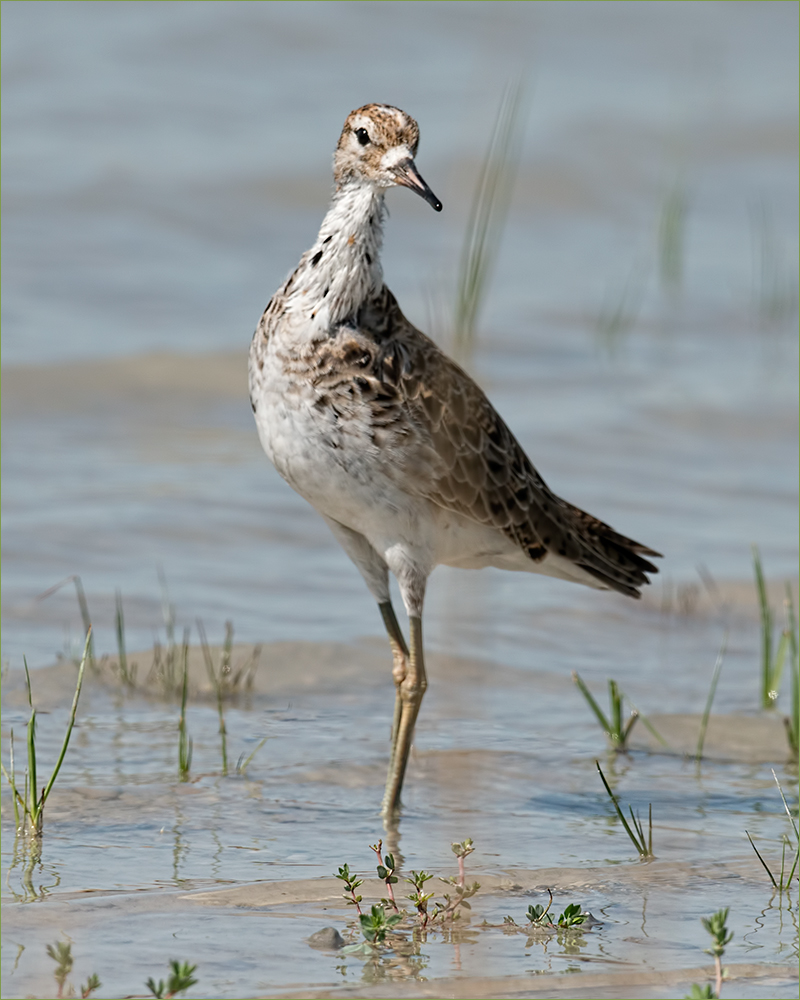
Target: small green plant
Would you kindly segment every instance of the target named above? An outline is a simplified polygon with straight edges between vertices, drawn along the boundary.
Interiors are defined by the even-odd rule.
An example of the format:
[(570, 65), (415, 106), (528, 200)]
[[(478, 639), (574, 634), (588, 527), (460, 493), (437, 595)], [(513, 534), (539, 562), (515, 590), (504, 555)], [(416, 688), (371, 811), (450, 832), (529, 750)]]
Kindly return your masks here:
[[(778, 642), (777, 648), (774, 648), (773, 623), (773, 613), (769, 603), (764, 575), (758, 546), (753, 545), (752, 550), (755, 579), (760, 611), (761, 635), (761, 667), (760, 708), (767, 709), (775, 707), (779, 694), (781, 678), (787, 654), (791, 647), (792, 653), (797, 649), (797, 634), (796, 627), (787, 626)], [(794, 607), (790, 605), (789, 619), (794, 624)]]
[(359, 919), (364, 938), (370, 944), (383, 944), (387, 933), (403, 920), (403, 914), (398, 912), (387, 915), (384, 905), (380, 904), (373, 904), (369, 913), (365, 914), (360, 914)]
[(246, 758), (244, 752), (240, 756), (237, 762), (236, 769), (236, 773), (240, 775), (244, 775), (249, 765), (259, 751), (271, 737), (265, 735), (259, 742), (251, 753)]
[[(553, 892), (548, 888), (549, 901), (545, 907), (540, 904), (528, 905), (526, 917), (532, 929), (549, 931), (566, 930), (582, 925), (590, 915), (583, 911), (580, 904), (572, 903), (567, 905), (555, 921), (549, 913), (553, 902)], [(504, 925), (517, 926), (512, 917), (508, 916), (504, 918)]]
[(58, 988), (57, 997), (59, 998), (63, 997), (64, 987), (68, 976), (72, 970), (73, 964), (73, 958), (71, 952), (71, 943), (67, 942), (58, 941), (51, 945), (46, 946), (47, 953), (56, 963), (56, 967), (54, 971), (54, 977)]
[(125, 640), (124, 617), (121, 591), (117, 589), (115, 595), (115, 627), (118, 651), (118, 667), (121, 681), (130, 688), (135, 686), (137, 668), (136, 664), (128, 665)]
[(363, 880), (358, 878), (350, 873), (348, 864), (345, 864), (339, 868), (335, 877), (341, 880), (345, 883), (345, 892), (342, 894), (348, 903), (356, 906), (358, 914), (362, 914), (360, 904), (364, 898), (360, 895), (356, 895), (355, 890), (363, 884)]
[(632, 710), (627, 723), (623, 723), (623, 708), (624, 696), (613, 679), (608, 681), (610, 709), (610, 719), (605, 715), (583, 680), (577, 672), (573, 671), (572, 676), (573, 681), (578, 687), (592, 710), (614, 749), (622, 752), (626, 751), (626, 743), (629, 735), (639, 716), (638, 710)]
[(686, 1000), (714, 1000), (717, 996), (710, 983), (701, 986), (696, 983), (692, 983), (691, 992), (687, 995)]
[(182, 679), (181, 712), (179, 723), (178, 759), (180, 781), (188, 781), (191, 765), (193, 749), (193, 742), (188, 733), (186, 714), (188, 691), (188, 659), (189, 640), (188, 629), (184, 633), (182, 648)]
[[(723, 975), (723, 970), (721, 964), (721, 960), (727, 946), (733, 938), (733, 933), (729, 932), (726, 924), (729, 911), (729, 907), (713, 913), (710, 918), (700, 918), (705, 930), (712, 936), (712, 943), (710, 948), (704, 949), (705, 953), (710, 955), (714, 958), (715, 968), (715, 988), (712, 993), (710, 983), (706, 987), (706, 992), (699, 995), (715, 998), (720, 997)], [(700, 990), (697, 984), (693, 984), (693, 990)]]
[(178, 994), (186, 991), (199, 981), (193, 975), (197, 967), (186, 962), (180, 963), (172, 959), (170, 963), (171, 971), (166, 983), (162, 979), (156, 984), (152, 977), (148, 978), (146, 985), (152, 995), (159, 1000), (169, 1000)]
[(415, 892), (406, 897), (414, 904), (424, 930), (429, 920), (427, 907), (429, 901), (433, 896), (434, 892), (424, 893), (424, 885), (426, 881), (430, 880), (433, 876), (423, 870), (419, 871), (412, 870), (410, 874), (405, 880), (414, 886)]
[[(529, 922), (536, 927), (547, 927), (552, 926), (552, 919), (549, 914), (550, 909), (553, 901), (553, 892), (548, 888), (549, 901), (545, 908), (540, 904), (530, 905), (528, 906), (526, 915)], [(506, 922), (515, 923), (512, 918), (507, 917)]]
[(225, 684), (229, 677), (233, 640), (233, 627), (230, 621), (225, 623), (225, 638), (220, 657), (219, 672), (215, 670), (213, 660), (202, 623), (197, 622), (205, 662), (210, 681), (216, 693), (219, 722), (219, 732), (221, 741), (222, 771), (223, 775), (227, 775), (228, 771), (227, 752), (227, 732), (224, 718), (223, 701)]
[(703, 749), (707, 728), (708, 722), (720, 674), (727, 645), (727, 633), (726, 633), (721, 647), (719, 651), (712, 676), (709, 692), (701, 722), (695, 759), (698, 764), (702, 758)]
[(377, 872), (379, 878), (383, 880), (387, 888), (388, 899), (383, 899), (382, 904), (391, 906), (395, 912), (399, 911), (394, 896), (393, 889), (393, 885), (398, 883), (398, 878), (395, 874), (395, 860), (393, 855), (389, 854), (382, 858), (381, 854), (382, 840), (379, 840), (376, 845), (370, 845), (370, 849), (375, 853), (378, 859)]
[(798, 748), (800, 744), (800, 657), (798, 647), (798, 629), (791, 586), (787, 581), (785, 588), (786, 594), (784, 601), (785, 626), (779, 645), (778, 654), (786, 656), (788, 651), (791, 688), (791, 702), (790, 715), (784, 718), (788, 741), (794, 757), (798, 757)]
[(582, 912), (580, 904), (573, 904), (567, 905), (556, 921), (556, 925), (560, 928), (569, 928), (583, 924), (589, 914)]
[(26, 661), (24, 661), (28, 699), (31, 713), (27, 726), (27, 768), (22, 792), (16, 785), (13, 745), (13, 729), (10, 734), (11, 755), (9, 772), (2, 765), (2, 771), (11, 788), (17, 833), (29, 833), (37, 837), (41, 836), (43, 829), (44, 809), (66, 755), (74, 725), (86, 666), (92, 641), (92, 629), (91, 624), (87, 631), (83, 654), (79, 668), (77, 682), (68, 723), (60, 753), (50, 778), (40, 793), (38, 788), (36, 742), (36, 727), (37, 713), (33, 707), (30, 675)]
[(86, 1000), (91, 994), (100, 988), (102, 984), (97, 974), (93, 973), (88, 978), (86, 983), (80, 985), (80, 992), (82, 1000)]
[[(223, 776), (228, 774), (227, 732), (224, 714), (224, 701), (242, 687), (249, 688), (253, 681), (261, 651), (261, 646), (255, 646), (249, 658), (234, 669), (232, 663), (234, 629), (231, 621), (225, 622), (225, 636), (218, 665), (215, 665), (202, 622), (198, 620), (197, 624), (204, 660), (209, 678), (216, 697), (221, 745), (222, 769)], [(245, 768), (259, 748), (258, 746), (246, 761)]]
[[(57, 963), (54, 972), (54, 977), (58, 988), (57, 997), (61, 999), (64, 995), (64, 989), (67, 979), (73, 967), (73, 959), (70, 942), (57, 941), (52, 945), (46, 945), (47, 954)], [(94, 973), (88, 977), (87, 982), (79, 987), (81, 999), (85, 1000), (102, 985), (98, 975)], [(74, 988), (70, 985), (66, 996), (74, 996)]]
[(785, 834), (782, 838), (782, 851), (780, 872), (777, 880), (753, 841), (748, 831), (744, 830), (761, 864), (765, 870), (775, 890), (781, 893), (789, 889), (793, 877), (798, 868), (798, 861), (800, 861), (800, 835), (798, 831), (798, 826), (786, 799), (781, 785), (773, 769), (773, 776), (776, 783), (795, 838), (794, 856), (787, 876), (786, 873), (786, 861), (787, 847), (791, 849), (791, 843)]
[(608, 718), (604, 713), (579, 674), (573, 670), (572, 679), (583, 695), (609, 740), (613, 749), (619, 752), (626, 752), (628, 738), (638, 718), (662, 745), (667, 746), (666, 742), (647, 719), (633, 705), (627, 723), (623, 719), (623, 706), (625, 697), (614, 680), (610, 678), (608, 682), (610, 710)]
[(451, 843), (451, 850), (458, 860), (459, 874), (459, 881), (463, 884), (465, 880), (465, 859), (475, 850), (471, 837), (462, 842), (455, 842)]
[[(397, 906), (393, 888), (399, 881), (396, 860), (392, 854), (382, 855), (382, 840), (369, 847), (378, 858), (377, 873), (386, 886), (388, 896), (382, 899), (379, 905), (373, 905), (369, 913), (362, 913), (361, 904), (364, 898), (356, 891), (364, 882), (350, 871), (348, 864), (341, 865), (334, 877), (344, 882), (343, 898), (356, 907), (366, 940), (360, 944), (347, 946), (342, 953), (349, 954), (371, 954), (371, 946), (383, 943), (386, 930), (394, 928), (413, 915)], [(440, 878), (441, 882), (453, 888), (454, 892), (442, 894), (444, 901), (434, 903), (433, 912), (429, 912), (429, 904), (435, 894), (426, 890), (426, 884), (434, 877), (426, 871), (413, 871), (403, 880), (413, 886), (414, 892), (406, 896), (414, 905), (419, 925), (424, 929), (432, 922), (446, 923), (458, 918), (460, 908), (470, 909), (469, 899), (481, 888), (478, 882), (466, 885), (464, 859), (475, 850), (470, 838), (450, 846), (459, 861), (459, 873), (458, 877)], [(375, 936), (369, 937), (366, 932), (375, 930)]]
[(597, 760), (596, 765), (604, 786), (620, 819), (627, 834), (637, 850), (641, 860), (651, 860), (654, 856), (652, 848), (652, 803), (649, 807), (649, 831), (647, 839), (645, 839), (643, 827), (638, 816), (634, 816), (632, 807), (628, 806), (633, 829), (628, 823), (620, 807), (617, 797), (612, 791)]

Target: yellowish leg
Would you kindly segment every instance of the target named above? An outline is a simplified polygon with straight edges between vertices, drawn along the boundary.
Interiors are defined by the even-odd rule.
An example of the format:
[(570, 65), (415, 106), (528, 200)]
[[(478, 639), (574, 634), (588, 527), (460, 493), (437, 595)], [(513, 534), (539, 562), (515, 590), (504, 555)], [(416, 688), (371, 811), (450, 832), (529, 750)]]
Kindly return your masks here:
[(423, 654), (421, 618), (412, 616), (409, 620), (410, 628), (410, 648), (405, 675), (397, 687), (397, 694), (396, 713), (399, 717), (396, 724), (382, 809), (385, 818), (389, 819), (396, 813), (400, 803), (400, 795), (418, 713), (427, 685)]
[(390, 766), (393, 759), (400, 719), (402, 704), (400, 690), (400, 686), (405, 678), (408, 664), (409, 652), (403, 635), (397, 620), (392, 604), (388, 601), (378, 604), (391, 645), (393, 658), (393, 677), (396, 688), (396, 696), (391, 735), (391, 743)]

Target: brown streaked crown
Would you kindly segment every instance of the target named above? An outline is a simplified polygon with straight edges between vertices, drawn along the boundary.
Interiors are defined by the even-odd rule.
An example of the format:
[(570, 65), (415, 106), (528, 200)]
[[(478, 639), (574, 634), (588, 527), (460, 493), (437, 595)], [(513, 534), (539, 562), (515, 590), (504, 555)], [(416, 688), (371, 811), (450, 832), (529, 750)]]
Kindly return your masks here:
[(406, 156), (415, 157), (419, 141), (419, 128), (416, 121), (400, 109), (387, 105), (370, 103), (351, 112), (346, 119), (334, 156), (334, 175), (338, 185), (347, 180), (361, 178), (382, 186), (390, 186), (397, 181), (387, 168), (385, 157), (391, 150), (407, 150)]

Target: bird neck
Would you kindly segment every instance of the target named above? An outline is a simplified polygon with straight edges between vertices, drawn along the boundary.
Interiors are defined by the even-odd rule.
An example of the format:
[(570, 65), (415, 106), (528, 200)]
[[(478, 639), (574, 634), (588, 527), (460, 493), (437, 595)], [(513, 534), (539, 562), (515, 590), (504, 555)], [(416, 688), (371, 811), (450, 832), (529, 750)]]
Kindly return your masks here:
[(354, 315), (362, 304), (382, 288), (383, 276), (380, 260), (385, 209), (383, 191), (370, 184), (348, 181), (338, 186), (314, 244), (303, 256), (295, 276), (290, 296), (290, 310), (301, 312), (322, 332)]

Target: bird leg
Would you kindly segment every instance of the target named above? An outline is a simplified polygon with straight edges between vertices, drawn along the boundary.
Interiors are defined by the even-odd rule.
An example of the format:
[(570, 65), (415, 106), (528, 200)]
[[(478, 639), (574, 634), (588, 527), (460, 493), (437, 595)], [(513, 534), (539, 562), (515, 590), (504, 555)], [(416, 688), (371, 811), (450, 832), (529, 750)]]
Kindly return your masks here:
[(405, 678), (408, 665), (409, 651), (390, 601), (379, 603), (379, 607), (392, 649), (393, 661), (393, 677), (396, 688), (396, 696), (391, 735), (391, 750), (390, 765), (393, 758), (400, 721), (402, 702), (400, 691), (400, 686)]
[(389, 766), (382, 810), (385, 819), (390, 819), (398, 809), (403, 781), (418, 713), (427, 685), (423, 654), (421, 617), (410, 616), (410, 646), (405, 673), (397, 688), (396, 716), (397, 720)]

